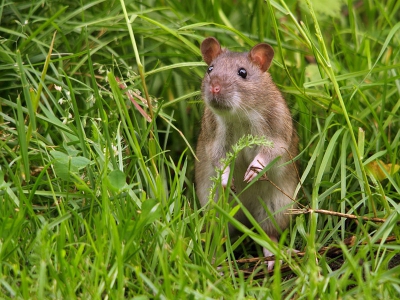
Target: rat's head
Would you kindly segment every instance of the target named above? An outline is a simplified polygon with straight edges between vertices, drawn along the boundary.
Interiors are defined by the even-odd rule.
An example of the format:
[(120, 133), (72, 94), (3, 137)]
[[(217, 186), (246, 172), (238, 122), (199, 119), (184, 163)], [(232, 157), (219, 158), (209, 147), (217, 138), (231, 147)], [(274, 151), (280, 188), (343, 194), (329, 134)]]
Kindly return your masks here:
[(274, 53), (272, 47), (264, 43), (259, 44), (253, 47), (249, 53), (241, 53), (231, 52), (222, 48), (218, 41), (214, 37), (209, 37), (203, 41), (200, 48), (204, 60), (208, 66), (207, 72), (204, 77), (202, 86), (203, 98), (207, 105), (216, 113), (222, 115), (234, 113), (239, 109), (244, 110), (258, 104), (256, 102), (267, 88), (270, 81), (269, 73), (265, 73), (270, 67)]

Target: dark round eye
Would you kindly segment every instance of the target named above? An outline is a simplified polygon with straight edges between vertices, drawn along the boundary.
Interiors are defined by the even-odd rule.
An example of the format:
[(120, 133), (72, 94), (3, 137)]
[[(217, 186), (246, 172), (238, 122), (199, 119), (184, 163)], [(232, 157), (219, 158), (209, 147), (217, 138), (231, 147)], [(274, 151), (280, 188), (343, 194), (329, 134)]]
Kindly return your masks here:
[(214, 68), (212, 64), (211, 66), (209, 66), (208, 70), (207, 68), (207, 73), (210, 73), (213, 69)]
[(238, 75), (244, 79), (247, 77), (247, 72), (244, 68), (240, 68), (238, 71)]

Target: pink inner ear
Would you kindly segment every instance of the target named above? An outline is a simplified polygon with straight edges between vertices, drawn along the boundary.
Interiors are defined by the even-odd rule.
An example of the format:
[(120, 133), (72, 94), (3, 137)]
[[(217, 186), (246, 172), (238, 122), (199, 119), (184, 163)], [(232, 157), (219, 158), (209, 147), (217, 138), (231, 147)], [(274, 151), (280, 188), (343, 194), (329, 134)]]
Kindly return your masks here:
[(206, 65), (210, 65), (213, 60), (217, 55), (215, 55), (215, 49), (214, 49), (211, 47), (207, 49), (203, 54), (203, 57), (204, 61), (208, 64)]
[(268, 70), (271, 64), (273, 56), (274, 56), (274, 52), (271, 46), (267, 44), (263, 43), (264, 44), (259, 44), (252, 48), (251, 52), (249, 54), (250, 59), (259, 66), (262, 71), (264, 72)]
[(265, 69), (263, 67), (266, 62), (266, 57), (258, 54), (255, 54), (253, 57), (253, 61), (257, 63), (261, 68), (261, 69)]
[(202, 53), (203, 58), (207, 65), (210, 65), (211, 63), (222, 51), (221, 47), (217, 39), (213, 38), (214, 37), (209, 37), (202, 42), (200, 49)]

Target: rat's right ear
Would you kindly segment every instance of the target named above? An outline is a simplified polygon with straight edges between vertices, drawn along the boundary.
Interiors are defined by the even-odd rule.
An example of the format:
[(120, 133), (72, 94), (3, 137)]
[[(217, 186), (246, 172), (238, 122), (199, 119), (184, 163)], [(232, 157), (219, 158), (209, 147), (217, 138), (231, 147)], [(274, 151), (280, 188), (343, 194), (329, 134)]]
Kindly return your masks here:
[(221, 45), (220, 44), (216, 38), (212, 37), (207, 37), (202, 43), (200, 49), (202, 54), (203, 60), (208, 64), (206, 65), (210, 65), (213, 60), (220, 54), (222, 53)]

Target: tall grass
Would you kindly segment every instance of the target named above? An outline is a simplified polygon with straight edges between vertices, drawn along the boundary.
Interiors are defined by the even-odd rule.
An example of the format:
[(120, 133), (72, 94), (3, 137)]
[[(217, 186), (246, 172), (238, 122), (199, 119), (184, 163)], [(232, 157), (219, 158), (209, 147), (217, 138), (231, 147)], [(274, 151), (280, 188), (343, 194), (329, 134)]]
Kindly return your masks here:
[[(399, 234), (400, 177), (399, 173), (400, 107), (399, 55), (400, 3), (395, 0), (343, 2), (339, 6), (330, 1), (236, 1), (165, 1), (82, 1), (76, 2), (48, 1), (19, 2), (3, 0), (0, 7), (0, 277), (0, 289), (3, 298), (44, 299), (126, 299), (230, 299), (307, 298), (400, 299)], [(294, 216), (289, 230), (283, 234), (279, 246), (274, 246), (255, 223), (253, 231), (236, 224), (245, 234), (237, 241), (231, 241), (225, 232), (235, 210), (222, 202), (198, 208), (193, 183), (194, 150), (202, 109), (200, 82), (205, 70), (198, 47), (204, 37), (213, 35), (231, 50), (242, 51), (261, 41), (269, 42), (277, 52), (270, 72), (289, 103), (301, 142), (299, 155), (301, 183), (297, 199), (304, 209), (301, 214)], [(277, 268), (269, 275), (263, 263), (244, 273), (251, 263), (235, 260), (260, 256), (260, 246), (268, 246), (291, 270)], [(319, 214), (318, 210), (361, 216), (355, 221), (341, 215)], [(297, 249), (305, 253), (302, 257), (292, 258), (286, 249)], [(339, 249), (334, 257), (319, 251), (334, 246)], [(386, 219), (383, 223), (365, 221), (361, 217)], [(352, 237), (352, 245), (344, 243)]]

